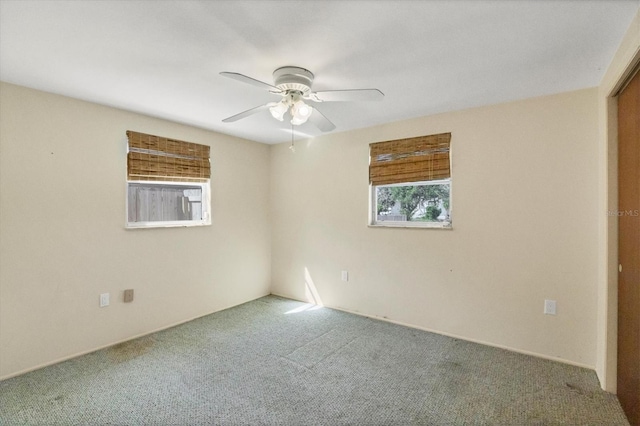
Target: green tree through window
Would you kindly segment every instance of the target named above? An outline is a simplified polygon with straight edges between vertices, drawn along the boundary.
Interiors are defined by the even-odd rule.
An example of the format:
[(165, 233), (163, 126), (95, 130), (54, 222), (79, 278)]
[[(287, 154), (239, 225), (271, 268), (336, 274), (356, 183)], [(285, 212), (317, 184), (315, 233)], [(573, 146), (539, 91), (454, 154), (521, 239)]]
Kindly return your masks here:
[(449, 192), (450, 186), (447, 182), (446, 184), (434, 184), (391, 186), (380, 186), (376, 188), (377, 208), (377, 214), (381, 216), (393, 214), (394, 210), (406, 218), (405, 221), (419, 221), (438, 222), (448, 219), (449, 203)]

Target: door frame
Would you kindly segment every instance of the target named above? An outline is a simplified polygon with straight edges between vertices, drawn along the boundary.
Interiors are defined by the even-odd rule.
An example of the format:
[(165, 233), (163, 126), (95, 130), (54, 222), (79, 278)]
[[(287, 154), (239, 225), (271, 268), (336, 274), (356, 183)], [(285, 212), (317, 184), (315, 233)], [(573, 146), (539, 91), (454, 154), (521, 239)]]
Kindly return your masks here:
[(597, 356), (596, 371), (603, 389), (613, 393), (617, 393), (617, 341), (618, 305), (618, 222), (617, 215), (607, 214), (618, 210), (618, 142), (617, 97), (635, 71), (636, 67), (640, 66), (640, 10), (623, 41), (599, 88), (599, 110), (601, 129), (601, 146), (599, 164), (600, 181), (599, 194), (601, 210), (598, 222), (599, 226), (599, 261), (597, 321)]

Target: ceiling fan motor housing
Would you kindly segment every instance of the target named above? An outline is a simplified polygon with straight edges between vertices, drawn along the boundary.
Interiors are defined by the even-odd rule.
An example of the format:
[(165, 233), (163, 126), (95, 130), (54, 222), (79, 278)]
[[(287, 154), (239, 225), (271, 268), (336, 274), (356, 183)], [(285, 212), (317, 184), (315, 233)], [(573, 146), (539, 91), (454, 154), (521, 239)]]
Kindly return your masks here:
[(287, 66), (276, 69), (273, 74), (274, 85), (285, 92), (292, 91), (298, 91), (305, 95), (310, 92), (314, 77), (313, 73), (306, 69), (292, 66)]

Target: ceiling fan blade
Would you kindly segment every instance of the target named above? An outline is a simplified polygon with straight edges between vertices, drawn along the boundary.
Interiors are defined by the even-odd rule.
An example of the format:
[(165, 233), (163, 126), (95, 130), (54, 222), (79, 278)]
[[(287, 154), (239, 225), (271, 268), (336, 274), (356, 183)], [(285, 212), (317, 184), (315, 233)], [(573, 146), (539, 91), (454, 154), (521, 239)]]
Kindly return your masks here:
[(330, 102), (353, 101), (379, 101), (384, 98), (384, 94), (379, 89), (353, 89), (351, 90), (340, 90), (322, 91), (314, 92), (309, 95), (309, 99), (318, 102)]
[(222, 121), (226, 123), (230, 122), (234, 122), (247, 117), (249, 116), (268, 109), (270, 106), (270, 104), (265, 104), (242, 112), (224, 119)]
[(333, 130), (337, 127), (329, 120), (315, 107), (314, 110), (310, 116), (309, 116), (308, 120), (312, 123), (323, 132), (328, 132)]
[(283, 91), (277, 87), (267, 83), (260, 81), (239, 73), (229, 72), (220, 72), (220, 75), (239, 81), (273, 92), (280, 93)]

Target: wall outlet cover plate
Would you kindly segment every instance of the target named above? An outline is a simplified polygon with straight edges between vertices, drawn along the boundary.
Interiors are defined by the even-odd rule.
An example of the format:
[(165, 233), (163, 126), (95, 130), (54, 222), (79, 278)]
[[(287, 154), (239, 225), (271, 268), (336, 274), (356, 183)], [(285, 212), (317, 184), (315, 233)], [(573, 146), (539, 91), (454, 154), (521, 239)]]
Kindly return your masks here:
[(551, 315), (556, 315), (557, 308), (555, 300), (545, 300), (544, 307), (544, 314)]
[(104, 294), (100, 294), (100, 307), (105, 307), (109, 305), (110, 301), (109, 293), (102, 293)]

